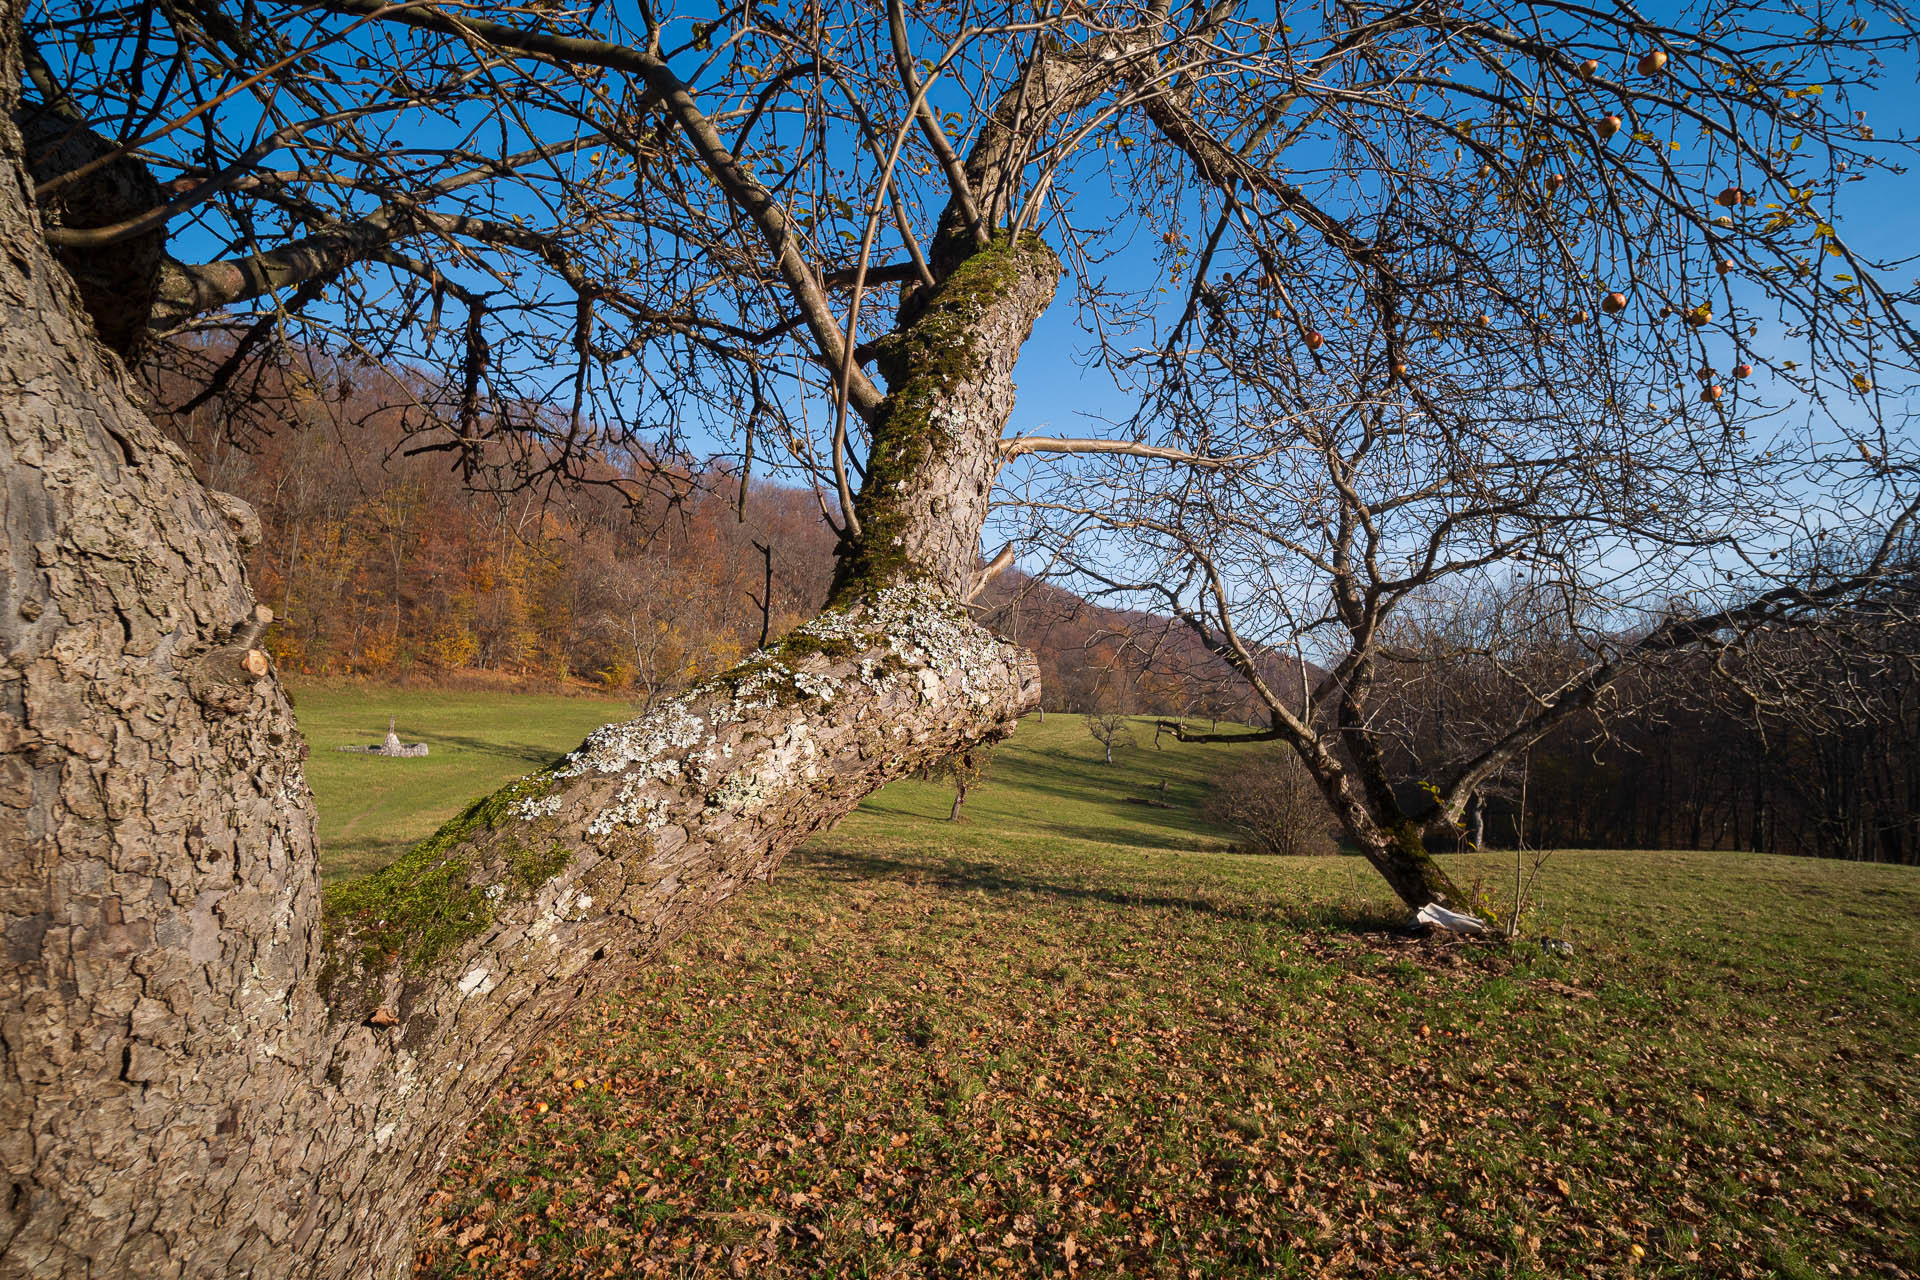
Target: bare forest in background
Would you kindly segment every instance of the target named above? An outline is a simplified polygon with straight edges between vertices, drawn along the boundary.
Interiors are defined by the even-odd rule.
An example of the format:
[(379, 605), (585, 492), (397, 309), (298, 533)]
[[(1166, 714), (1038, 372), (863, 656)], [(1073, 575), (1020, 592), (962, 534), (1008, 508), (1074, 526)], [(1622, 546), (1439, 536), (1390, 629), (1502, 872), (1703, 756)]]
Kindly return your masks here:
[[(645, 707), (741, 660), (766, 632), (775, 639), (820, 609), (832, 578), (834, 542), (812, 492), (751, 479), (743, 490), (737, 463), (645, 459), (545, 478), (544, 487), (489, 489), (407, 428), (422, 396), (404, 372), (361, 368), (311, 352), (258, 370), (240, 393), (200, 395), (220, 352), (176, 346), (156, 353), (145, 369), (159, 420), (188, 451), (203, 482), (253, 504), (264, 533), (250, 563), (256, 591), (278, 618), (266, 643), (286, 673), (434, 685), (557, 688), (619, 696)], [(1457, 845), (1732, 849), (1920, 864), (1920, 642), (1907, 609), (1891, 609), (1884, 624), (1819, 633), (1745, 651), (1739, 671), (1694, 654), (1639, 672), (1480, 791)], [(1148, 715), (1211, 726), (1261, 721), (1248, 685), (1173, 618), (1103, 606), (1016, 570), (993, 579), (977, 602), (985, 622), (1036, 653), (1048, 712)], [(1380, 728), (1407, 801), (1416, 803), (1428, 777), (1477, 744), (1499, 701), (1526, 695), (1502, 670), (1557, 661), (1550, 641), (1498, 662), (1443, 629), (1408, 637), (1390, 666)], [(1299, 656), (1271, 653), (1265, 681), (1297, 703), (1302, 681)], [(1263, 786), (1268, 753), (1249, 750), (1244, 774), (1222, 784), (1244, 800)], [(1303, 830), (1276, 847), (1316, 848), (1337, 825), (1319, 804)], [(273, 414), (286, 431), (246, 417)]]
[[(461, 472), (457, 450), (420, 450), (427, 379), (299, 351), (196, 405), (225, 349), (176, 345), (157, 352), (143, 371), (155, 394), (154, 417), (186, 448), (203, 483), (245, 499), (259, 513), (263, 534), (249, 565), (257, 595), (276, 612), (266, 643), (280, 669), (291, 674), (426, 684), (507, 684), (619, 695), (647, 706), (735, 663), (759, 645), (770, 576), (766, 631), (775, 640), (821, 608), (833, 575), (834, 540), (811, 491), (751, 480), (743, 501), (738, 463), (635, 457), (630, 466), (581, 464), (532, 485), (489, 487), (490, 474)], [(1254, 705), (1243, 684), (1168, 620), (1099, 606), (1014, 571), (997, 577), (979, 601), (991, 625), (1037, 652), (1049, 710), (1204, 715), (1245, 721)]]

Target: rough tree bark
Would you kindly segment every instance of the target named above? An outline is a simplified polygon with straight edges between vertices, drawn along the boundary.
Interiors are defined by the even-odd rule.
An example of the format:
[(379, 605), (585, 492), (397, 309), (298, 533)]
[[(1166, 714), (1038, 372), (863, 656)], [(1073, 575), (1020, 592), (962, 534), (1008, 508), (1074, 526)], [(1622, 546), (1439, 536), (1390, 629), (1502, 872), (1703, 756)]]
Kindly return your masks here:
[[(16, 129), (0, 122), (0, 670), (0, 919), (6, 941), (0, 1009), (0, 1276), (396, 1276), (407, 1268), (417, 1207), (480, 1102), (523, 1047), (585, 999), (622, 983), (653, 949), (883, 783), (1010, 728), (1038, 699), (1031, 658), (972, 623), (962, 609), (1020, 344), (1054, 292), (1059, 264), (1038, 241), (993, 244), (956, 266), (888, 350), (890, 394), (875, 422), (874, 465), (859, 504), (866, 536), (848, 550), (830, 609), (777, 646), (634, 722), (603, 728), (564, 761), (477, 803), (383, 874), (322, 904), (300, 738), (278, 681), (248, 672), (236, 637), (255, 607), (241, 566), (250, 513), (195, 483), (184, 458), (134, 409), (120, 367), (97, 348), (73, 285), (45, 248)], [(0, 3), (0, 121), (10, 120), (19, 71), (12, 2)]]

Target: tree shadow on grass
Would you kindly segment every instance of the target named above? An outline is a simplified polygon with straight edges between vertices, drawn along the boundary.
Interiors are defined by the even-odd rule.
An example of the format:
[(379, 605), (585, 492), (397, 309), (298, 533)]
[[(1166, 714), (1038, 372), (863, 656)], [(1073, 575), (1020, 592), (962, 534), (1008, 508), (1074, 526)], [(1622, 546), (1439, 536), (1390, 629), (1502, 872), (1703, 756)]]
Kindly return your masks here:
[[(1019, 788), (1067, 799), (1097, 803), (1110, 802), (1115, 790), (1131, 785), (1144, 787), (1147, 774), (1141, 770), (1116, 767), (1109, 770), (1097, 762), (1079, 768), (1080, 762), (1056, 757), (1034, 756), (1006, 766), (1007, 772), (1017, 774)], [(1196, 792), (1193, 798), (1196, 802), (1207, 789), (1202, 781), (1184, 777), (1167, 777), (1172, 786)]]
[[(1067, 838), (1134, 848), (1183, 852), (1223, 853), (1224, 835), (1216, 835), (1207, 827), (1171, 827), (1145, 831), (1126, 828), (1067, 823), (1034, 821), (1032, 825)], [(862, 808), (869, 813), (932, 823), (949, 827), (945, 813), (922, 812), (903, 803), (868, 797)], [(993, 831), (992, 818), (984, 816), (977, 819), (963, 816), (963, 823), (979, 831)], [(1110, 803), (1125, 804), (1109, 797)]]
[(912, 879), (951, 891), (978, 891), (993, 894), (1029, 894), (1122, 907), (1185, 912), (1241, 922), (1266, 922), (1357, 934), (1377, 934), (1395, 929), (1404, 921), (1372, 904), (1345, 902), (1293, 901), (1228, 902), (1203, 894), (1180, 895), (1085, 882), (1043, 878), (986, 862), (949, 858), (915, 862), (832, 849), (811, 848), (791, 854), (791, 861), (835, 881), (850, 882), (889, 878)]
[(493, 739), (422, 732), (417, 739), (426, 742), (430, 747), (439, 745), (466, 750), (481, 755), (527, 762), (535, 767), (544, 767), (564, 757), (568, 751), (556, 751), (551, 745), (534, 743), (511, 743)]

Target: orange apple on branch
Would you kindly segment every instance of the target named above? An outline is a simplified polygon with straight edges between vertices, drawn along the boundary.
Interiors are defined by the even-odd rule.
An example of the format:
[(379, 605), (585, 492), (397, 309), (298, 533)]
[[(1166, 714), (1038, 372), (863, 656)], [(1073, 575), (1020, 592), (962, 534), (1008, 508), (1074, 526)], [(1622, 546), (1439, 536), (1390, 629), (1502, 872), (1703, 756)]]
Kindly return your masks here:
[(1663, 70), (1668, 60), (1668, 56), (1664, 50), (1655, 49), (1643, 54), (1638, 63), (1638, 72), (1644, 76), (1652, 76)]
[(1601, 302), (1601, 309), (1608, 314), (1616, 315), (1625, 310), (1628, 300), (1624, 293), (1612, 292), (1604, 296)]

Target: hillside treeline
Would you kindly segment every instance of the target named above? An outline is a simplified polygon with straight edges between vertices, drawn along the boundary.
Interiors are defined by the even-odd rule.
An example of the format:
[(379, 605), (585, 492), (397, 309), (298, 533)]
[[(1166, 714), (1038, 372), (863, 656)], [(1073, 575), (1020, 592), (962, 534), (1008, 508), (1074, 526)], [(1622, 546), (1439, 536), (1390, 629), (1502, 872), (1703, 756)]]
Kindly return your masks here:
[[(194, 364), (148, 367), (159, 419), (187, 450), (206, 484), (246, 499), (260, 515), (262, 538), (249, 557), (256, 593), (277, 615), (267, 642), (283, 672), (434, 684), (512, 683), (585, 688), (650, 704), (727, 665), (817, 611), (831, 582), (833, 542), (811, 491), (750, 482), (723, 464), (596, 463), (561, 482), (480, 487), (441, 451), (423, 451), (406, 375), (364, 376), (311, 359), (257, 374), (245, 397), (212, 397), (185, 413), (164, 410), (195, 399)], [(1909, 608), (1892, 608), (1872, 623), (1762, 646), (1738, 673), (1696, 657), (1623, 679), (1591, 713), (1565, 725), (1482, 791), (1462, 838), (1487, 846), (1725, 848), (1920, 864), (1920, 639)], [(988, 623), (1036, 653), (1049, 711), (1143, 714), (1216, 722), (1249, 720), (1255, 705), (1243, 683), (1170, 619), (1098, 605), (1013, 570), (991, 582), (978, 603)], [(1416, 812), (1422, 778), (1477, 743), (1558, 657), (1551, 638), (1493, 661), (1487, 645), (1432, 633), (1407, 638), (1409, 661), (1382, 673), (1388, 699), (1377, 725)], [(1265, 678), (1292, 696), (1320, 671), (1276, 654)], [(1497, 602), (1454, 602), (1459, 616), (1497, 617)], [(1248, 751), (1249, 777), (1272, 765), (1260, 751)], [(272, 424), (236, 420), (235, 412), (272, 414)]]
[[(476, 488), (457, 454), (428, 448), (414, 406), (431, 398), (404, 375), (361, 370), (305, 352), (300, 363), (254, 371), (244, 397), (215, 396), (182, 412), (197, 397), (209, 363), (203, 351), (176, 351), (147, 367), (158, 419), (192, 457), (203, 481), (254, 506), (263, 534), (249, 558), (256, 593), (277, 615), (266, 644), (283, 672), (434, 684), (518, 683), (588, 688), (649, 704), (741, 659), (766, 633), (776, 638), (821, 607), (832, 576), (833, 538), (808, 490), (751, 482), (742, 501), (740, 475), (724, 464), (577, 464), (567, 478)], [(1248, 699), (1191, 638), (1152, 616), (1107, 609), (1015, 572), (994, 580), (980, 604), (990, 623), (1032, 648), (1041, 664), (1048, 710), (1248, 715)]]
[(591, 486), (476, 492), (435, 453), (408, 455), (402, 410), (325, 393), (285, 400), (280, 408), (301, 420), (236, 445), (213, 404), (166, 420), (210, 486), (246, 499), (260, 516), (263, 538), (249, 557), (256, 593), (277, 615), (266, 641), (282, 671), (429, 682), (489, 679), (589, 685), (649, 701), (747, 653), (758, 639), (765, 565), (756, 542), (775, 551), (769, 624), (777, 631), (805, 617), (826, 591), (830, 543), (805, 494), (763, 485), (751, 490), (744, 522), (702, 471), (607, 478)]
[[(1642, 670), (1620, 681), (1594, 708), (1560, 728), (1485, 788), (1464, 836), (1489, 846), (1732, 849), (1920, 865), (1920, 621), (1920, 589), (1897, 582), (1876, 605), (1820, 626), (1764, 637), (1717, 659), (1693, 654)], [(1544, 644), (1496, 663), (1483, 653), (1450, 655), (1401, 667), (1393, 716), (1396, 764), (1413, 799), (1430, 764), (1472, 747), (1503, 701), (1528, 696), (1518, 675), (1529, 667), (1535, 679), (1554, 668), (1556, 645)]]

